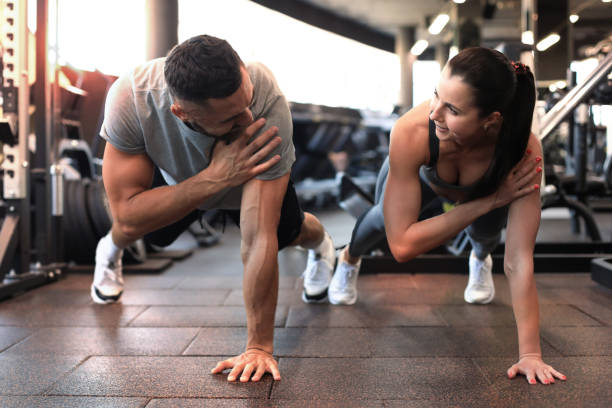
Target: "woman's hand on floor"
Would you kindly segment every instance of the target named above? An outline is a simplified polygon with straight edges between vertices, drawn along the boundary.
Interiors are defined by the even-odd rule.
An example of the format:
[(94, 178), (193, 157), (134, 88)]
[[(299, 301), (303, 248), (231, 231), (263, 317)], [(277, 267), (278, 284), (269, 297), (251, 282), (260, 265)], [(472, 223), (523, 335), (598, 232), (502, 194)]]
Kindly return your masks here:
[(525, 376), (529, 384), (536, 384), (537, 382), (536, 378), (543, 384), (550, 384), (555, 382), (555, 377), (561, 380), (566, 380), (566, 376), (544, 362), (541, 357), (536, 355), (537, 356), (525, 356), (520, 358), (518, 362), (510, 367), (507, 372), (509, 378), (515, 378), (517, 374), (521, 374)]

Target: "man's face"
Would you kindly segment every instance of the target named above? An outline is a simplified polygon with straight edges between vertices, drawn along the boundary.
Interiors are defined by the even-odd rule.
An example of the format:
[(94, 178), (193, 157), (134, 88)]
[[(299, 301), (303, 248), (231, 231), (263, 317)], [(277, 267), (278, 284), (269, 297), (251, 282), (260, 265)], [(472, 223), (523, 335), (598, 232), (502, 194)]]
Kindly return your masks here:
[(223, 98), (210, 98), (203, 104), (198, 104), (191, 102), (177, 100), (173, 106), (172, 110), (174, 114), (189, 125), (198, 132), (217, 137), (231, 137), (245, 128), (253, 122), (253, 116), (250, 108), (253, 98), (253, 86), (247, 71), (244, 67), (241, 67), (242, 82), (239, 88), (230, 96)]

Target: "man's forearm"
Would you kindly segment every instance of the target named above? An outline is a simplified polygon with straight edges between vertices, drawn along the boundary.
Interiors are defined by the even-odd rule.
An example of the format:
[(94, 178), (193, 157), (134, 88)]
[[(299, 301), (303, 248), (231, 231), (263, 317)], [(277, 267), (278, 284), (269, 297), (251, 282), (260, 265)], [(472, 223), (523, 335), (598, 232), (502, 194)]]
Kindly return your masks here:
[(158, 187), (138, 193), (125, 201), (117, 211), (115, 222), (119, 224), (120, 231), (128, 237), (137, 238), (177, 221), (185, 216), (214, 195), (227, 187), (227, 183), (209, 178), (206, 169), (176, 185)]
[(243, 260), (244, 266), (243, 293), (247, 318), (247, 348), (257, 348), (272, 354), (273, 350), (274, 319), (277, 302), (278, 288), (278, 263), (277, 259), (278, 245), (276, 235), (265, 237), (257, 236), (251, 246), (247, 247), (243, 243)]

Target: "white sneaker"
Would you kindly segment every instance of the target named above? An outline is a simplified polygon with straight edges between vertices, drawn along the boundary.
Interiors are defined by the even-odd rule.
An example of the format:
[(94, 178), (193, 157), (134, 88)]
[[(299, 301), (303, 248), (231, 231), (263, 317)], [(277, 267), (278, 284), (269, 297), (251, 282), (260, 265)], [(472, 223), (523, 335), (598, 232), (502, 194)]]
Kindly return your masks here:
[(118, 301), (123, 292), (124, 283), (122, 275), (122, 250), (118, 255), (118, 259), (114, 261), (106, 255), (103, 240), (99, 241), (96, 251), (96, 261), (94, 273), (94, 279), (91, 288), (91, 296), (94, 302), (101, 304), (113, 303)]
[(492, 258), (489, 254), (483, 261), (477, 258), (474, 251), (472, 250), (469, 260), (469, 279), (468, 284), (464, 292), (464, 298), (466, 302), (471, 303), (485, 304), (489, 303), (493, 300), (495, 293), (494, 284), (492, 274)]
[(337, 305), (342, 304), (347, 305), (351, 305), (355, 303), (357, 299), (357, 282), (361, 261), (361, 260), (355, 265), (343, 261), (339, 261), (328, 290), (329, 299), (330, 303)]
[(316, 250), (308, 250), (308, 259), (306, 268), (303, 274), (304, 282), (304, 289), (302, 293), (302, 300), (307, 303), (317, 303), (325, 301), (327, 297), (327, 292), (331, 279), (336, 257), (335, 250), (331, 238), (326, 231), (325, 236), (323, 241)]

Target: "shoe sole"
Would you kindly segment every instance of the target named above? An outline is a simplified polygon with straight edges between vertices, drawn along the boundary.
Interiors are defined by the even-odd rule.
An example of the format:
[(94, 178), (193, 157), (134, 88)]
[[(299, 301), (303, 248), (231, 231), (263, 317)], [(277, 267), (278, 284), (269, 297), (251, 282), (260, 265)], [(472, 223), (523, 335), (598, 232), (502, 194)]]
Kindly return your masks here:
[(344, 300), (337, 300), (330, 297), (329, 300), (331, 304), (336, 305), (352, 305), (356, 303), (357, 299), (357, 298), (346, 301)]
[(490, 297), (480, 301), (476, 301), (468, 298), (464, 291), (464, 299), (467, 303), (472, 304), (488, 304), (492, 302), (495, 296), (495, 293), (494, 290)]
[(306, 303), (323, 303), (327, 301), (328, 297), (328, 293), (327, 287), (324, 291), (319, 294), (315, 295), (308, 295), (305, 290), (303, 290), (302, 295), (302, 300)]
[(112, 296), (106, 296), (100, 293), (98, 289), (93, 285), (92, 284), (90, 293), (93, 301), (98, 304), (109, 304), (118, 302), (123, 292), (122, 290), (118, 295)]

